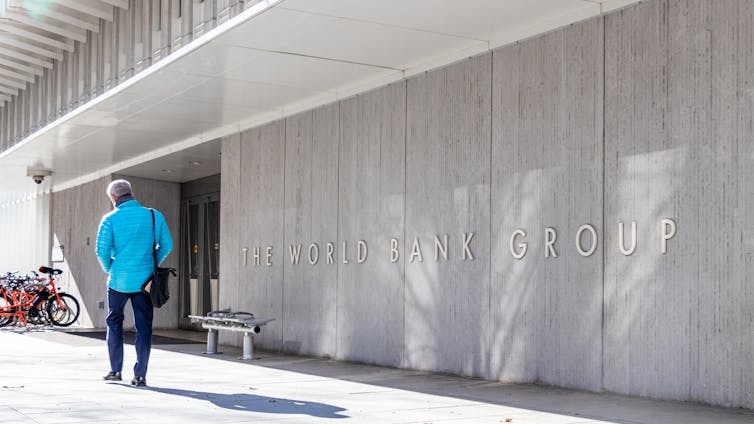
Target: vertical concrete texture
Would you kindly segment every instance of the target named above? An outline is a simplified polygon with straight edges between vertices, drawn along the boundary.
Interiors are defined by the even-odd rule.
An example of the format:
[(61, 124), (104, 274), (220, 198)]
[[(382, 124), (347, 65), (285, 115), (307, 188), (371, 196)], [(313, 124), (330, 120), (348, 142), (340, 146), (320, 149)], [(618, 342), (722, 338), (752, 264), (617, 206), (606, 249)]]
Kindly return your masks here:
[[(260, 317), (269, 317), (282, 320), (283, 315), (284, 265), (286, 258), (284, 235), (285, 216), (283, 212), (285, 195), (285, 121), (278, 121), (243, 133), (240, 142), (239, 217), (239, 247), (248, 248), (246, 264), (240, 263), (238, 280), (236, 284), (237, 290), (233, 291), (233, 282), (225, 286), (240, 298), (239, 309), (251, 312)], [(255, 340), (261, 348), (279, 350), (282, 345), (282, 326), (279, 321), (276, 325), (268, 326)], [(259, 253), (259, 262), (255, 263), (253, 255), (256, 248)], [(268, 260), (268, 246), (270, 255)]]
[[(490, 200), (491, 53), (410, 79), (407, 84), (406, 237), (402, 243), (406, 263), (405, 318), (405, 344), (406, 366), (480, 377), (488, 375), (489, 354)], [(469, 245), (464, 249), (464, 240), (470, 237)], [(447, 260), (444, 252), (447, 235)]]
[[(602, 202), (603, 152), (602, 148), (603, 50), (602, 19), (595, 19), (493, 51), (492, 126), (492, 277), (490, 303), (492, 322), (490, 348), (491, 377), (512, 382), (536, 382), (592, 390), (601, 389), (602, 261)], [(582, 257), (575, 248), (577, 231), (584, 224), (591, 224), (598, 234), (597, 249), (590, 257)], [(553, 227), (557, 235), (554, 247), (557, 257), (545, 257), (545, 230)], [(515, 260), (509, 247), (515, 230), (523, 230), (514, 243), (517, 252), (521, 252), (521, 244), (526, 242), (526, 255)], [(588, 232), (581, 237), (582, 248), (588, 251), (593, 241)]]
[[(220, 240), (221, 244), (219, 266), (220, 283), (219, 296), (219, 304), (221, 308), (230, 308), (235, 311), (242, 310), (241, 304), (244, 299), (239, 295), (241, 280), (240, 268), (243, 258), (239, 243), (240, 233), (247, 230), (240, 225), (240, 213), (239, 192), (241, 173), (241, 133), (222, 139), (221, 153)], [(238, 344), (240, 340), (239, 335), (231, 332), (221, 332), (219, 335), (221, 343), (233, 343)]]
[[(395, 262), (390, 261), (391, 238), (404, 239), (405, 201), (405, 167), (406, 83), (398, 83), (340, 102), (340, 146), (339, 150), (338, 243), (336, 247), (338, 263), (337, 310), (337, 358), (396, 366), (403, 364), (404, 326), (404, 255)], [(367, 242), (368, 253), (363, 263), (358, 263), (358, 240)]]
[[(749, 1), (721, 0), (662, 1), (648, 2), (606, 17), (606, 103), (605, 108), (606, 190), (606, 239), (604, 389), (626, 394), (707, 402), (716, 404), (754, 407), (754, 374), (752, 338), (754, 295), (750, 288), (753, 225), (749, 216), (752, 205), (752, 98), (754, 5)], [(617, 221), (638, 223), (637, 253), (625, 257), (617, 248)], [(678, 234), (668, 242), (668, 254), (661, 254), (661, 221), (671, 217), (678, 225)]]
[[(173, 268), (180, 270), (179, 264), (180, 256), (180, 184), (171, 182), (121, 175), (113, 175), (112, 179), (125, 178), (131, 183), (135, 198), (145, 207), (154, 208), (160, 211), (165, 218), (174, 243), (173, 250), (160, 266)], [(155, 309), (154, 328), (177, 328), (180, 314), (179, 294), (180, 278), (171, 278), (169, 287), (171, 298), (167, 304), (159, 309)]]
[[(256, 339), (263, 348), (372, 363), (456, 373), (510, 382), (532, 382), (590, 390), (754, 408), (754, 337), (754, 291), (750, 290), (754, 223), (751, 219), (754, 146), (754, 3), (742, 0), (655, 0), (574, 25), (223, 140), (221, 305), (278, 318)], [(677, 232), (661, 253), (661, 219), (677, 223)], [(631, 249), (633, 220), (637, 225), (636, 250), (626, 255), (619, 248), (618, 223), (624, 222), (623, 250)], [(546, 258), (546, 227), (556, 231), (555, 257)], [(513, 258), (510, 238), (517, 229), (522, 231), (512, 247), (528, 250), (522, 259)], [(596, 231), (596, 248), (582, 257), (595, 240), (586, 230), (577, 241), (576, 234), (585, 223)], [(474, 259), (464, 259), (463, 234), (475, 233), (469, 247)], [(369, 252), (363, 263), (358, 262), (358, 241), (364, 240)], [(301, 244), (298, 264), (291, 263), (290, 246)], [(448, 259), (435, 249), (448, 234)], [(333, 242), (334, 264), (327, 262), (327, 242)], [(320, 250), (316, 265), (309, 262), (309, 248)], [(266, 247), (272, 247), (272, 265), (267, 266)], [(238, 336), (225, 336), (225, 341), (240, 343)]]
[[(103, 215), (113, 209), (106, 195), (106, 187), (113, 179), (126, 178), (131, 182), (136, 197), (144, 206), (157, 208), (164, 214), (175, 243), (179, 241), (180, 188), (179, 184), (118, 175), (113, 175), (62, 191), (53, 194), (52, 222), (53, 247), (62, 247), (64, 261), (53, 263), (53, 266), (63, 268), (61, 288), (65, 291), (73, 294), (79, 299), (82, 309), (80, 324), (100, 328), (105, 327), (106, 307), (106, 285), (107, 275), (103, 272), (95, 254), (95, 244), (98, 227)], [(177, 279), (171, 279), (171, 300), (166, 306), (155, 311), (154, 328), (176, 328), (178, 323), (178, 286)], [(162, 264), (178, 269), (178, 245)], [(125, 327), (133, 327), (133, 321), (131, 315), (127, 313)]]
[[(335, 104), (327, 107), (303, 113), (286, 120), (285, 155), (285, 218), (284, 269), (284, 292), (281, 326), (283, 330), (283, 350), (292, 353), (334, 357), (336, 352), (337, 294), (337, 260), (328, 261), (328, 243), (335, 243), (338, 239), (338, 153), (339, 105)], [(298, 257), (295, 261), (291, 259), (292, 254)]]
[[(103, 272), (95, 254), (95, 246), (98, 227), (102, 216), (111, 210), (111, 205), (106, 195), (106, 187), (113, 180), (109, 176), (53, 194), (53, 201), (51, 230), (53, 238), (53, 248), (62, 250), (63, 262), (53, 262), (53, 266), (64, 270), (59, 281), (59, 288), (74, 295), (80, 301), (81, 311), (79, 322), (83, 325), (101, 328), (105, 326), (106, 308), (106, 285), (107, 275)], [(103, 308), (98, 307), (103, 301)], [(132, 320), (128, 322), (132, 325)]]
[[(726, 390), (726, 395), (735, 394), (723, 403), (754, 409), (754, 366), (751, 360), (754, 356), (754, 337), (750, 336), (754, 327), (754, 292), (751, 287), (751, 277), (754, 273), (754, 222), (751, 218), (751, 212), (754, 208), (754, 192), (751, 188), (754, 174), (754, 132), (754, 3), (739, 1), (735, 15), (738, 27), (736, 45), (736, 74), (737, 80), (735, 102), (737, 113), (736, 127), (738, 131), (736, 139), (737, 159), (736, 173), (733, 177), (731, 183), (737, 189), (733, 193), (737, 200), (733, 209), (729, 202), (726, 211), (732, 214), (733, 222), (728, 223), (728, 232), (735, 241), (730, 254), (735, 258), (728, 271), (735, 276), (730, 280), (735, 282), (725, 290), (725, 297), (717, 300), (719, 305), (731, 299), (733, 304), (727, 307), (725, 318), (734, 325), (727, 332), (734, 333), (730, 339), (739, 353), (734, 357), (728, 356), (731, 360), (739, 361), (729, 373), (726, 381), (738, 381), (732, 384), (735, 388)], [(696, 392), (695, 397), (710, 402), (711, 397), (705, 393)], [(721, 224), (730, 218), (717, 216)], [(701, 339), (697, 339), (697, 346), (701, 345)], [(708, 388), (715, 383), (709, 383), (704, 386)], [(735, 152), (728, 152), (729, 157)]]

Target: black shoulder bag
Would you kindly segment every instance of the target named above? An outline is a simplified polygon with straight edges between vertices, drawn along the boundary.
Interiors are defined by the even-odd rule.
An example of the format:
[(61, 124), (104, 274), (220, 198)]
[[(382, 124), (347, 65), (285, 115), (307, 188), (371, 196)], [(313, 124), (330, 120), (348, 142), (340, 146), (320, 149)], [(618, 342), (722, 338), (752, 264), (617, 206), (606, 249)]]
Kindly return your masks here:
[(150, 299), (153, 307), (160, 308), (167, 303), (169, 296), (169, 278), (170, 274), (176, 277), (176, 270), (173, 268), (166, 268), (158, 267), (156, 247), (155, 222), (154, 210), (150, 208), (152, 219), (153, 247), (152, 250), (154, 262), (154, 268), (153, 275), (142, 285), (141, 289), (142, 293), (146, 294)]

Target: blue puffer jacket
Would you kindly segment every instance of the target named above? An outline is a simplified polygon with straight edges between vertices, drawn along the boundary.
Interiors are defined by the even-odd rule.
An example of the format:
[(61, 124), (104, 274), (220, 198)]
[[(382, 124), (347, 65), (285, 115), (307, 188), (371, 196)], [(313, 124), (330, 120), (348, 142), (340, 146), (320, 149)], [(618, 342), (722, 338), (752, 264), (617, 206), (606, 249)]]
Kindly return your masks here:
[(173, 242), (163, 215), (155, 209), (155, 235), (153, 239), (151, 214), (149, 209), (142, 206), (135, 200), (128, 200), (117, 206), (114, 210), (103, 217), (99, 226), (96, 244), (96, 254), (104, 271), (109, 274), (107, 283), (110, 288), (123, 293), (132, 293), (139, 292), (143, 283), (152, 275), (154, 268), (154, 260), (152, 254), (153, 241), (157, 243), (157, 256), (158, 264), (162, 262), (172, 250)]

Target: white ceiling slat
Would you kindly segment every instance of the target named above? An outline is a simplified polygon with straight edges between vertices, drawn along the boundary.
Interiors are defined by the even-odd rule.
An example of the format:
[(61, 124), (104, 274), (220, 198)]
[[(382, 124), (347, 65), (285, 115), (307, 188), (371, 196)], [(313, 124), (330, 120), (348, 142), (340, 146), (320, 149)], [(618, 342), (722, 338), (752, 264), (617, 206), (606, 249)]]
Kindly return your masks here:
[(54, 61), (61, 61), (64, 57), (63, 51), (74, 52), (75, 41), (85, 43), (89, 31), (98, 32), (100, 27), (100, 19), (113, 20), (113, 7), (129, 8), (129, 0), (111, 0), (103, 2), (95, 0), (0, 0), (0, 97), (0, 104), (7, 98), (12, 101), (11, 97), (28, 88), (28, 83), (34, 83), (37, 75), (44, 75), (44, 68), (52, 69)]
[(7, 86), (0, 85), (0, 93), (4, 93), (10, 96), (14, 96), (18, 95), (18, 91), (20, 91), (16, 88), (6, 87)]
[(7, 102), (11, 100), (11, 97), (7, 95), (3, 94), (0, 94), (0, 101), (5, 102)]
[(99, 0), (101, 1), (108, 4), (112, 6), (118, 7), (118, 8), (127, 10), (129, 8), (129, 4), (128, 0)]
[(98, 23), (85, 20), (71, 14), (62, 12), (59, 8), (37, 8), (31, 9), (24, 7), (27, 13), (34, 13), (54, 19), (80, 28), (85, 30), (89, 30), (94, 32), (98, 32), (99, 27)]
[(25, 89), (26, 87), (26, 83), (22, 81), (17, 80), (10, 78), (5, 77), (5, 78), (0, 79), (0, 85), (4, 85), (8, 87), (16, 88), (21, 89)]
[(11, 24), (6, 24), (2, 22), (3, 31), (24, 37), (30, 40), (35, 41), (57, 48), (72, 52), (74, 49), (73, 41), (62, 41), (54, 39), (22, 26)]
[(0, 34), (0, 44), (4, 44), (7, 48), (16, 48), (20, 49), (56, 60), (63, 60), (63, 55), (61, 52), (49, 50), (18, 39)]
[(7, 11), (5, 16), (17, 21), (42, 30), (81, 42), (86, 42), (86, 32), (80, 29), (69, 25), (61, 26), (53, 24), (48, 21), (38, 20), (23, 13)]
[(16, 50), (11, 48), (7, 48), (0, 45), (0, 54), (1, 54), (27, 62), (33, 64), (41, 66), (48, 68), (52, 68), (52, 64), (51, 60), (47, 60), (34, 56), (29, 55)]
[(44, 72), (41, 66), (37, 66), (25, 64), (23, 64), (18, 61), (6, 57), (0, 56), (0, 65), (6, 66), (10, 68), (17, 69), (21, 71), (38, 75), (42, 75)]
[(8, 77), (14, 78), (33, 83), (35, 79), (33, 75), (26, 74), (2, 67), (0, 67), (0, 75)]
[(99, 2), (83, 0), (84, 1), (74, 0), (56, 0), (56, 4), (108, 21), (113, 21), (113, 7)]

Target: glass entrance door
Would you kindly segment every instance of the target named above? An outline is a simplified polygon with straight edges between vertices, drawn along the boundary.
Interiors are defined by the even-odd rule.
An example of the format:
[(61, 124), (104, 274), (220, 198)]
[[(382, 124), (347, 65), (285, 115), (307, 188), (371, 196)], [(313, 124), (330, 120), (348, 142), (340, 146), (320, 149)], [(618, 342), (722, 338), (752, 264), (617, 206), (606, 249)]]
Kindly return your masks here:
[(209, 312), (218, 309), (219, 297), (219, 261), (220, 249), (219, 230), (220, 210), (219, 193), (199, 196), (183, 200), (182, 215), (184, 240), (182, 240), (183, 271), (182, 276), (181, 293), (182, 317), (181, 328), (197, 328), (200, 326), (191, 324), (188, 315), (205, 315)]

